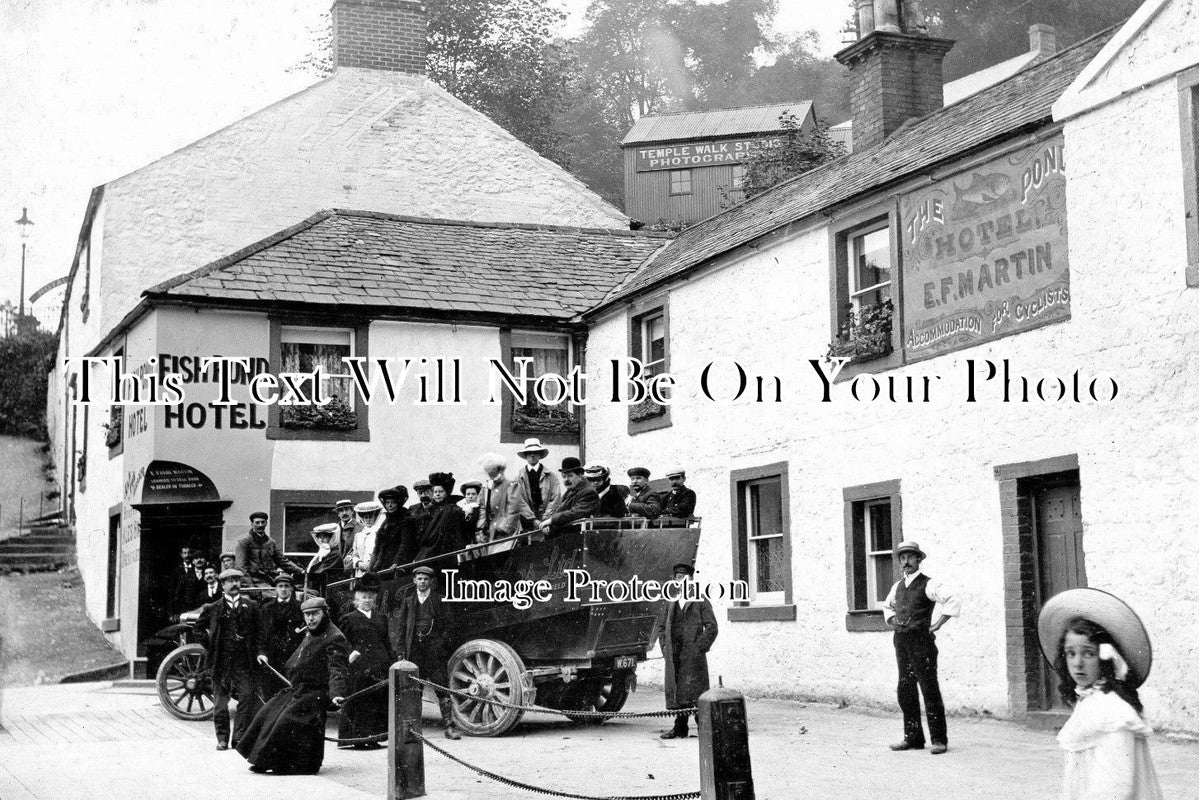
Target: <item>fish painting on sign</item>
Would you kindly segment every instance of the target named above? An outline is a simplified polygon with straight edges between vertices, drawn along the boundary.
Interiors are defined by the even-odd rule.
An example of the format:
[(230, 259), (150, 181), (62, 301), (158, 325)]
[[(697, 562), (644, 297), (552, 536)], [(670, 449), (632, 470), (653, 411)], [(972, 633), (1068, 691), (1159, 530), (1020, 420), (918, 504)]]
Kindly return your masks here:
[(986, 213), (989, 205), (1014, 199), (1017, 193), (1015, 185), (1010, 176), (1000, 172), (980, 173), (975, 172), (970, 175), (969, 181), (963, 188), (956, 180), (953, 185), (955, 197), (953, 214), (957, 219), (980, 216)]

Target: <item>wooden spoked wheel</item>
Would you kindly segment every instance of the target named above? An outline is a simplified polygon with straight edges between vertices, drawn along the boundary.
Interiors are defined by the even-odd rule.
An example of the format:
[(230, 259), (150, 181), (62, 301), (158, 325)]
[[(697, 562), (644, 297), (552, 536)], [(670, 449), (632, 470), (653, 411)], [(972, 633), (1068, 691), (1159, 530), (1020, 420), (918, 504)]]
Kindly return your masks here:
[[(617, 712), (624, 706), (629, 694), (629, 687), (632, 670), (619, 670), (606, 677), (595, 680), (588, 680), (568, 689), (565, 695), (563, 710), (572, 709), (603, 712)], [(598, 725), (605, 721), (604, 717), (573, 715), (569, 714), (565, 715), (573, 721)]]
[(531, 698), (525, 690), (522, 678), (525, 668), (520, 656), (507, 644), (493, 640), (480, 639), (467, 642), (456, 650), (449, 662), (449, 687), (470, 696), (452, 695), (455, 725), (467, 735), (482, 737), (498, 736), (510, 730), (522, 717), (524, 711), (495, 705), (484, 700), (496, 700), (513, 705), (522, 705)]
[(173, 651), (162, 661), (156, 676), (157, 690), (161, 702), (171, 715), (184, 720), (195, 721), (210, 719), (213, 715), (212, 686), (211, 672), (207, 664), (207, 652), (202, 645), (193, 643), (182, 646)]

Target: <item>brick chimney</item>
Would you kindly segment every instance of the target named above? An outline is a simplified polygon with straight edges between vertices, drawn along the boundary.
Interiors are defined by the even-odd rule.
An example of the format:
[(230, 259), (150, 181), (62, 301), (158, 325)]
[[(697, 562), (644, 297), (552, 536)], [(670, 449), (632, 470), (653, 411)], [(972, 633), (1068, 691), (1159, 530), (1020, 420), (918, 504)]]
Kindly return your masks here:
[(1029, 27), (1029, 38), (1030, 52), (1034, 52), (1044, 56), (1051, 56), (1057, 52), (1055, 28), (1051, 25), (1043, 24), (1035, 24)]
[(928, 36), (917, 4), (911, 0), (856, 0), (859, 32), (859, 40), (837, 53), (835, 58), (850, 69), (852, 122), (854, 151), (866, 150), (883, 141), (909, 119), (926, 115), (943, 107), (943, 58), (953, 45), (953, 41)]
[(335, 67), (353, 67), (404, 72), (425, 75), (427, 46), (426, 41), (426, 17), (424, 5), (413, 0), (335, 0), (332, 7), (333, 31), (333, 50)]

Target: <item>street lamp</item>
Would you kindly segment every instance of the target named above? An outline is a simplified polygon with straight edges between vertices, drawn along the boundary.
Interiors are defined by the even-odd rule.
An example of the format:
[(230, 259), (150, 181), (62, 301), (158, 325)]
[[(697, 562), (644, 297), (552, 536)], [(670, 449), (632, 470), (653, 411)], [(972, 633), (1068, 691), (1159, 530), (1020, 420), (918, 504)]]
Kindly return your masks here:
[(19, 226), (20, 236), (22, 240), (21, 260), (20, 293), (18, 320), (18, 329), (20, 327), (25, 315), (25, 272), (26, 250), (27, 241), (31, 232), (30, 229), (34, 223), (28, 217), (27, 208), (23, 207), (21, 218), (16, 221)]

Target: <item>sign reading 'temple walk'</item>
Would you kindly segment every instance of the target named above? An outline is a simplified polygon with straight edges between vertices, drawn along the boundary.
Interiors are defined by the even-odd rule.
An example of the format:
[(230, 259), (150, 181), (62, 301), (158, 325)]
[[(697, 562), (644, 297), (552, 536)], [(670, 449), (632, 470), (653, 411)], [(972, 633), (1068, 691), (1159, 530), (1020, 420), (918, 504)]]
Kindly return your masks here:
[(1008, 154), (904, 197), (900, 206), (902, 216), (904, 349), (908, 361), (919, 360), (1069, 318), (1070, 305), (1066, 213), (1066, 177), (1061, 135)]
[(758, 149), (770, 149), (780, 146), (784, 140), (784, 135), (766, 137), (655, 146), (639, 147), (636, 152), (636, 172), (642, 172), (672, 169), (682, 169), (738, 163), (745, 160)]

